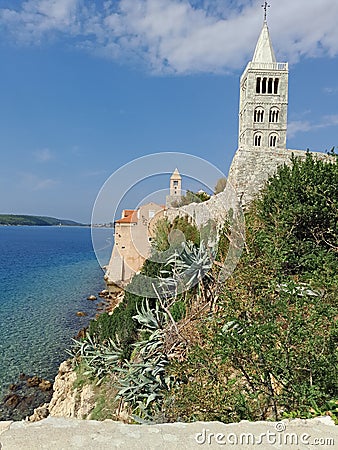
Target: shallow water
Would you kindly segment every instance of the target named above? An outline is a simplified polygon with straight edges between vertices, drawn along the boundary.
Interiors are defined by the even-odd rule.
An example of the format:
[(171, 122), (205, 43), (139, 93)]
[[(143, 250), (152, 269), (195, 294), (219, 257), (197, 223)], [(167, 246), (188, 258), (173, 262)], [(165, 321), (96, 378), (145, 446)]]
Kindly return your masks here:
[[(96, 312), (96, 304), (87, 300), (88, 295), (97, 293), (104, 288), (103, 273), (93, 252), (89, 228), (75, 227), (0, 227), (0, 395), (2, 395), (7, 385), (15, 381), (19, 373), (35, 374), (52, 380), (55, 376), (60, 362), (68, 357), (65, 351), (71, 344), (71, 339), (80, 329), (88, 324), (89, 318), (94, 317)], [(76, 311), (85, 311), (88, 317), (77, 317)], [(102, 242), (111, 231), (102, 229)]]

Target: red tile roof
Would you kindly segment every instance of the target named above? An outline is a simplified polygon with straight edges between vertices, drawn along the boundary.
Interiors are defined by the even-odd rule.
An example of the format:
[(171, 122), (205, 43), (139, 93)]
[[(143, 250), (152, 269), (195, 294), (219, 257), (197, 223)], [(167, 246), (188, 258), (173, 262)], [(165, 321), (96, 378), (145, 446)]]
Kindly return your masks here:
[(137, 223), (137, 210), (123, 210), (122, 217), (122, 218), (114, 222), (119, 224), (128, 223)]

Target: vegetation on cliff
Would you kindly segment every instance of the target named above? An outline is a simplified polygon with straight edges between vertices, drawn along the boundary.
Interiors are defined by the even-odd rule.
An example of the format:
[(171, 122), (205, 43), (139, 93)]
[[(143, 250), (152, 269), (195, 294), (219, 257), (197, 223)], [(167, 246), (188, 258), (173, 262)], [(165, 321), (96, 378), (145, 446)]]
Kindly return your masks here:
[[(309, 153), (304, 161), (293, 159), (291, 167), (281, 167), (246, 214), (246, 246), (240, 261), (231, 277), (224, 283), (217, 283), (219, 264), (214, 264), (202, 242), (186, 244), (183, 252), (170, 254), (164, 264), (148, 261), (143, 270), (162, 281), (163, 289), (158, 291), (155, 299), (148, 300), (126, 294), (125, 303), (116, 309), (110, 318), (101, 316), (84, 341), (78, 343), (75, 353), (78, 362), (86, 365), (88, 376), (105, 386), (114, 384), (116, 397), (137, 420), (168, 421), (218, 420), (225, 421), (277, 419), (293, 416), (309, 417), (327, 412), (334, 417), (337, 413), (338, 385), (338, 304), (338, 166), (336, 158), (330, 164), (315, 160)], [(218, 261), (223, 261), (228, 247), (226, 223), (218, 244)], [(156, 246), (163, 246), (163, 227), (159, 231)], [(184, 280), (188, 289), (182, 292), (177, 288)], [(113, 409), (106, 417), (114, 418), (116, 413)]]

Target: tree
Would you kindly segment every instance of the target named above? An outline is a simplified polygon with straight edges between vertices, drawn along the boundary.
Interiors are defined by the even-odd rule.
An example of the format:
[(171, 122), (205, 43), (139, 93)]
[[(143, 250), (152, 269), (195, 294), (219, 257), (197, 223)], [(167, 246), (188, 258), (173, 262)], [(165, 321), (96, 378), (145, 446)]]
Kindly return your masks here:
[(220, 420), (228, 422), (246, 419), (257, 420), (295, 416), (310, 417), (332, 409), (332, 415), (337, 414), (336, 405), (338, 394), (338, 329), (337, 325), (338, 309), (337, 299), (338, 285), (338, 166), (334, 156), (330, 163), (317, 160), (308, 154), (304, 161), (293, 157), (291, 167), (282, 166), (268, 182), (260, 197), (246, 214), (246, 251), (232, 276), (224, 285), (219, 287), (217, 308), (213, 318), (198, 325), (204, 332), (181, 367), (177, 362), (171, 366), (177, 377), (183, 374), (168, 398), (166, 415), (173, 420), (182, 417), (186, 420)]
[(303, 161), (298, 158), (293, 157), (291, 166), (284, 166), (279, 169), (276, 175), (269, 180), (262, 194), (261, 198), (257, 200), (255, 206), (257, 219), (262, 223), (260, 234), (260, 243), (276, 268), (284, 274), (292, 275), (308, 273), (310, 275), (319, 272), (336, 268), (338, 245), (338, 223), (337, 219), (338, 203), (338, 159), (332, 156), (331, 164), (314, 158), (309, 152)]

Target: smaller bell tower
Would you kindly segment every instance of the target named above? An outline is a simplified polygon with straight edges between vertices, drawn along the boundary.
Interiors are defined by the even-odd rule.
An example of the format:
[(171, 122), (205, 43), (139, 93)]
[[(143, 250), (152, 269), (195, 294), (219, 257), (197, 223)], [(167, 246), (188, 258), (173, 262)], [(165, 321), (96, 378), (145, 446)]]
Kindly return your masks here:
[(176, 168), (170, 178), (170, 196), (176, 196), (181, 197), (181, 187), (182, 179), (177, 168)]
[(176, 168), (172, 174), (170, 178), (170, 193), (166, 200), (166, 206), (169, 207), (173, 204), (178, 204), (181, 198), (182, 194), (181, 190), (182, 188), (182, 178), (177, 168)]

